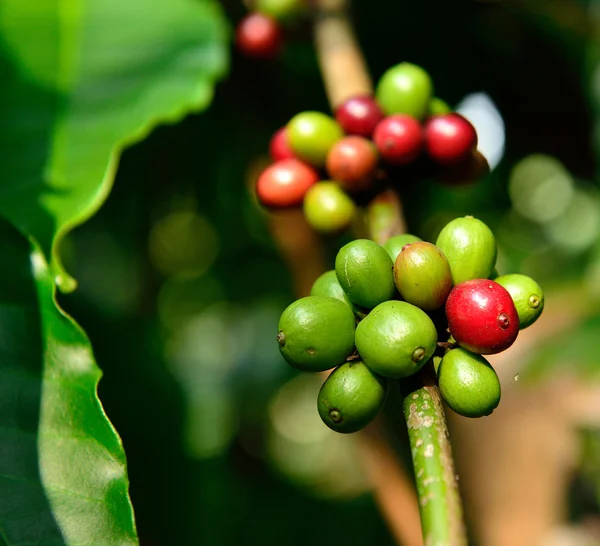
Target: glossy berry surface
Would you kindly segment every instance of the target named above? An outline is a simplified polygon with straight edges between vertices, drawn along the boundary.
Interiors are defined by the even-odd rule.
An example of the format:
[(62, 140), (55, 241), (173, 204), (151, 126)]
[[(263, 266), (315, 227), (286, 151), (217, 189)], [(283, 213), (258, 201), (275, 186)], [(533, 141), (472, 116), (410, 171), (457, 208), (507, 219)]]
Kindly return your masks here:
[(429, 104), (428, 115), (431, 116), (443, 115), (448, 114), (452, 112), (452, 110), (448, 104), (443, 100), (437, 97), (433, 97)]
[(317, 231), (325, 233), (334, 233), (342, 231), (349, 227), (354, 217), (356, 211), (356, 207), (353, 201), (340, 187), (337, 183), (330, 181), (321, 181), (312, 186), (305, 195), (303, 206), (304, 216), (310, 226)]
[(281, 29), (276, 20), (268, 16), (261, 13), (252, 13), (243, 18), (238, 25), (236, 31), (236, 43), (239, 50), (245, 55), (250, 57), (267, 59), (276, 57), (281, 50), (283, 45)]
[(288, 143), (287, 132), (285, 126), (276, 131), (274, 134), (269, 143), (269, 151), (271, 158), (275, 161), (286, 159), (295, 158), (294, 154)]
[(334, 144), (327, 157), (326, 167), (330, 177), (338, 182), (346, 191), (354, 191), (367, 189), (371, 184), (378, 165), (379, 155), (376, 148), (370, 140), (359, 136), (347, 136)]
[(519, 333), (519, 317), (511, 296), (506, 289), (494, 281), (486, 279), (474, 279), (455, 286), (451, 291), (446, 302), (445, 308), (450, 333), (461, 347), (478, 354), (494, 354), (503, 351), (512, 345)]
[(393, 165), (404, 165), (410, 163), (415, 160), (421, 151), (423, 143), (423, 135), (421, 126), (417, 120), (409, 115), (397, 114), (386, 118), (379, 123), (375, 129), (373, 139), (378, 150), (382, 158), (389, 163)]
[(468, 158), (477, 145), (477, 136), (474, 126), (460, 114), (454, 113), (444, 115), (433, 116), (425, 124), (425, 146), (427, 153), (432, 160), (440, 164), (447, 165), (458, 163)]
[(512, 298), (518, 313), (520, 322), (520, 329), (524, 329), (532, 325), (540, 316), (544, 308), (544, 295), (542, 289), (538, 283), (530, 277), (520, 274), (510, 274), (497, 277), (495, 280), (501, 285), (508, 290)]
[(437, 371), (439, 388), (443, 399), (455, 412), (466, 417), (482, 417), (491, 414), (498, 405), (501, 398), (501, 385), (498, 377), (494, 369), (484, 357), (461, 348), (455, 348), (445, 354), (440, 363)]
[(354, 304), (367, 309), (371, 309), (381, 303), (391, 299), (395, 292), (395, 288), (393, 276), (393, 262), (385, 249), (373, 241), (366, 239), (357, 239), (347, 244), (341, 248), (336, 256), (335, 265), (336, 274), (340, 284), (350, 299)]
[(296, 159), (286, 159), (277, 162), (265, 169), (258, 178), (256, 189), (259, 202), (265, 206), (273, 208), (287, 208), (301, 205), (305, 195), (309, 188), (318, 181), (320, 175), (311, 167)]
[(347, 100), (338, 107), (335, 112), (335, 117), (347, 135), (356, 135), (370, 138), (377, 124), (383, 119), (384, 115), (381, 109), (373, 97), (368, 95), (358, 95)]
[(386, 71), (377, 84), (376, 97), (378, 103), (386, 115), (401, 113), (410, 115), (418, 119), (422, 119), (427, 114), (433, 90), (433, 85), (430, 77), (427, 72), (417, 65), (404, 62), (390, 68)]
[(355, 325), (355, 318), (351, 309), (344, 303), (336, 299), (328, 297), (309, 296), (300, 299), (288, 306), (281, 315), (278, 328), (277, 340), (281, 354), (290, 365), (297, 369), (310, 372), (317, 372), (327, 370), (342, 364), (354, 349)]
[(355, 432), (363, 428), (374, 419), (381, 409), (385, 401), (387, 392), (387, 380), (375, 373), (361, 361), (345, 362), (333, 371), (324, 383), (319, 393), (317, 407), (322, 420), (330, 429), (343, 433), (350, 433)]
[(288, 143), (296, 156), (317, 167), (324, 167), (327, 156), (332, 146), (344, 136), (341, 126), (332, 118), (320, 112), (312, 111), (306, 111), (298, 114), (291, 119), (287, 126)]
[(432, 311), (443, 306), (452, 287), (452, 278), (450, 266), (444, 254), (433, 244), (422, 241), (407, 244), (396, 258), (394, 268), (394, 276), (396, 287), (404, 300), (426, 311)]
[(292, 21), (300, 15), (304, 9), (306, 4), (306, 0), (256, 0), (255, 7), (258, 12), (262, 13), (281, 21)]

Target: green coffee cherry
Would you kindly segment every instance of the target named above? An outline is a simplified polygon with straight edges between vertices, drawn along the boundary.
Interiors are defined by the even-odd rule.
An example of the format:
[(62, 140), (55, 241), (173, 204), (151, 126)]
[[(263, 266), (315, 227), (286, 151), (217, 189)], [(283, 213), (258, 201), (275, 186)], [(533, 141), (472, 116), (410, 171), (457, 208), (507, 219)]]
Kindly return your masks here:
[(256, 0), (255, 6), (255, 10), (283, 22), (292, 20), (300, 15), (305, 10), (305, 0)]
[(437, 341), (437, 334), (436, 329), (432, 321), (424, 311), (408, 303), (399, 301), (386, 301), (373, 309), (359, 324), (356, 330), (356, 347), (364, 363), (377, 373), (385, 377), (396, 378), (404, 378), (416, 373), (431, 357), (436, 349)]
[(437, 372), (440, 392), (445, 402), (457, 413), (466, 417), (481, 417), (491, 414), (500, 402), (501, 388), (499, 379), (495, 371), (485, 358), (461, 348), (451, 350), (443, 356)]
[(510, 274), (498, 277), (494, 280), (499, 284), (503, 286), (510, 294), (514, 302), (519, 318), (521, 330), (526, 328), (533, 324), (540, 316), (544, 307), (544, 297), (542, 289), (536, 281), (527, 276), (519, 274)]
[(388, 69), (378, 82), (376, 90), (376, 100), (386, 115), (397, 114), (407, 114), (421, 120), (428, 112), (433, 89), (433, 85), (430, 77), (425, 70), (413, 64), (404, 62)]
[(350, 308), (354, 307), (352, 303), (337, 280), (335, 270), (330, 270), (318, 277), (315, 281), (311, 289), (310, 295), (312, 296), (329, 297), (337, 299), (347, 304)]
[(359, 306), (370, 309), (382, 302), (391, 299), (396, 291), (393, 278), (393, 264), (390, 257), (383, 247), (368, 239), (358, 239), (342, 247), (336, 256), (335, 267), (337, 277), (340, 284), (352, 302)]
[(305, 218), (310, 226), (317, 231), (324, 233), (334, 233), (342, 231), (349, 227), (354, 217), (356, 211), (356, 207), (353, 201), (341, 188), (337, 183), (330, 181), (322, 181), (311, 186), (304, 197), (303, 208)]
[(394, 280), (400, 294), (404, 300), (426, 311), (432, 311), (441, 307), (445, 302), (452, 287), (452, 277), (449, 263), (443, 253), (433, 244), (421, 241), (409, 244), (397, 257), (394, 267)]
[(403, 247), (407, 244), (423, 240), (418, 237), (410, 234), (402, 234), (391, 237), (385, 242), (383, 246), (386, 250), (394, 262), (402, 250)]
[(324, 383), (318, 395), (318, 411), (323, 421), (330, 429), (342, 433), (350, 433), (355, 432), (363, 428), (372, 421), (384, 405), (387, 392), (387, 380), (374, 373), (362, 361), (346, 362), (334, 370)]
[(286, 308), (280, 318), (277, 339), (282, 356), (293, 367), (303, 371), (316, 372), (327, 370), (339, 365), (354, 351), (355, 317), (348, 305), (336, 299), (328, 297), (310, 296), (298, 300)]
[(312, 111), (305, 111), (294, 116), (287, 125), (287, 136), (289, 145), (296, 156), (317, 167), (323, 167), (326, 162), (327, 155), (332, 146), (345, 135), (341, 127), (333, 118), (320, 112)]
[(437, 97), (433, 97), (429, 103), (428, 116), (444, 115), (452, 112), (452, 110), (448, 104), (443, 100)]
[(495, 266), (497, 251), (495, 238), (491, 230), (481, 221), (471, 216), (466, 216), (452, 221), (443, 228), (438, 237), (436, 243), (448, 260), (452, 273), (452, 277), (454, 285), (473, 279), (484, 279), (490, 276)]

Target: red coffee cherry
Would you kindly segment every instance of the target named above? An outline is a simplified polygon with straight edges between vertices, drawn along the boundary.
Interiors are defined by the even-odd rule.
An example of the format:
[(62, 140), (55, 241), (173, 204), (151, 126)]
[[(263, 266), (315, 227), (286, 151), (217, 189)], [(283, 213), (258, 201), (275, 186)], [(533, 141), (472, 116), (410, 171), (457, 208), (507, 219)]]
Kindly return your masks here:
[(276, 208), (286, 208), (300, 206), (308, 189), (320, 179), (316, 170), (297, 159), (292, 158), (278, 161), (264, 170), (258, 178), (256, 190), (260, 203), (267, 207)]
[(422, 129), (420, 123), (414, 118), (405, 114), (395, 114), (384, 119), (377, 125), (374, 131), (373, 139), (378, 150), (382, 158), (392, 165), (405, 165), (410, 163), (415, 160), (421, 151), (423, 140)]
[(295, 158), (295, 156), (289, 145), (287, 137), (286, 127), (284, 126), (274, 133), (270, 141), (269, 148), (270, 157), (275, 161), (286, 159)]
[(242, 53), (250, 57), (267, 59), (275, 57), (280, 53), (283, 44), (281, 28), (275, 19), (260, 13), (250, 13), (239, 22), (236, 31), (236, 42), (239, 49)]
[(329, 151), (326, 162), (326, 167), (331, 178), (339, 183), (342, 188), (348, 191), (353, 191), (367, 189), (370, 185), (378, 165), (379, 154), (371, 141), (359, 136), (347, 136), (335, 144)]
[(473, 150), (468, 156), (456, 164), (448, 165), (438, 165), (435, 174), (435, 178), (441, 183), (450, 186), (463, 186), (475, 183), (480, 179), (489, 174), (490, 168), (486, 158), (477, 150)]
[(477, 136), (476, 131), (472, 124), (460, 114), (452, 113), (429, 118), (425, 125), (425, 148), (430, 158), (437, 163), (444, 165), (451, 165), (462, 161), (469, 157), (477, 145)]
[(337, 108), (335, 114), (336, 119), (346, 133), (350, 135), (356, 135), (370, 138), (377, 124), (383, 119), (384, 115), (382, 111), (372, 96), (366, 95), (358, 95), (348, 99)]
[(447, 299), (445, 307), (450, 333), (460, 346), (472, 352), (480, 354), (495, 354), (503, 351), (512, 345), (519, 333), (519, 318), (513, 301), (508, 291), (498, 283), (487, 279), (473, 279), (459, 284), (452, 289)]

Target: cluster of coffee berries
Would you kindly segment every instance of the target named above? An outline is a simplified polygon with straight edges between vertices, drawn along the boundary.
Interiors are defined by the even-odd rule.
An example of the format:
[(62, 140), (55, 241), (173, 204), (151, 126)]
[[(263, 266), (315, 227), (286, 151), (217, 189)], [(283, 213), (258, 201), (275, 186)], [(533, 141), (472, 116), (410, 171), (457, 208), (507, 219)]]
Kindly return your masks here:
[(500, 383), (496, 372), (482, 355), (499, 353), (513, 344), (520, 330), (533, 324), (541, 314), (544, 304), (541, 288), (534, 280), (524, 275), (514, 274), (495, 278), (496, 244), (492, 231), (481, 220), (469, 216), (455, 219), (445, 226), (434, 244), (410, 235), (400, 235), (390, 238), (383, 247), (368, 239), (356, 240), (342, 247), (336, 256), (335, 269), (324, 274), (315, 281), (310, 296), (298, 300), (285, 309), (280, 319), (277, 338), (282, 355), (291, 366), (303, 371), (320, 372), (335, 368), (323, 385), (318, 398), (318, 411), (326, 425), (338, 432), (354, 432), (362, 428), (375, 417), (385, 402), (388, 379), (402, 379), (415, 374), (428, 362), (438, 356), (437, 375), (441, 395), (450, 408), (463, 416), (478, 417), (490, 414), (498, 405), (500, 398)]
[(307, 9), (307, 0), (255, 0), (252, 4), (252, 11), (239, 22), (236, 29), (236, 44), (240, 52), (249, 57), (261, 59), (271, 59), (276, 57), (281, 53), (284, 42), (284, 25), (295, 21)]
[(266, 207), (277, 209), (302, 206), (307, 220), (314, 229), (323, 232), (341, 232), (350, 225), (356, 212), (355, 198), (390, 182), (408, 183), (408, 171), (413, 175), (416, 166), (421, 177), (433, 176), (440, 181), (456, 184), (472, 182), (487, 172), (487, 162), (476, 149), (477, 135), (473, 125), (458, 113), (453, 113), (444, 102), (434, 96), (431, 78), (421, 67), (408, 63), (402, 63), (387, 70), (377, 84), (375, 96), (354, 96), (343, 103), (335, 110), (335, 118), (320, 112), (308, 111), (297, 114), (273, 136), (270, 145), (270, 154), (274, 162), (260, 174), (256, 188), (259, 201)]

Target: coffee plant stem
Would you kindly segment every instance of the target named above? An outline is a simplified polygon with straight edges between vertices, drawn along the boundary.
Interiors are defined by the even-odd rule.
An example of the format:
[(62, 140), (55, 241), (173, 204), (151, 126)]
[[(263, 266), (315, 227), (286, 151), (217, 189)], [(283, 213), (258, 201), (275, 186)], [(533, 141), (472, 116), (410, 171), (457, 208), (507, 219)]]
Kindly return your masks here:
[[(466, 533), (444, 410), (432, 367), (429, 365), (402, 387), (405, 394), (404, 411), (407, 423), (416, 481), (423, 538), (426, 545), (447, 546), (466, 546)], [(332, 109), (353, 95), (372, 93), (373, 88), (366, 64), (347, 15), (347, 0), (315, 0), (315, 45), (328, 98)], [(407, 231), (400, 200), (396, 193), (390, 190), (375, 198), (368, 208), (367, 219), (370, 237), (381, 245), (391, 236)]]
[[(455, 471), (445, 414), (433, 369), (430, 363), (414, 376), (400, 383), (404, 397), (404, 413), (408, 430), (416, 482), (424, 543), (439, 546), (467, 546), (466, 533), (463, 521), (462, 506)], [(405, 223), (402, 217), (402, 208), (397, 194), (389, 189), (373, 200), (369, 206), (367, 214), (367, 220), (371, 238), (382, 245), (389, 237), (404, 232)]]

